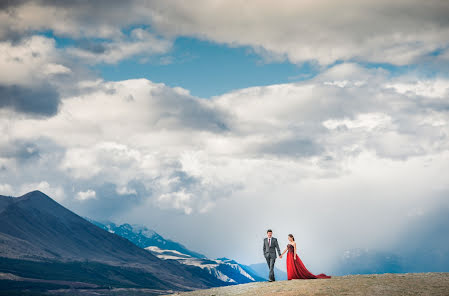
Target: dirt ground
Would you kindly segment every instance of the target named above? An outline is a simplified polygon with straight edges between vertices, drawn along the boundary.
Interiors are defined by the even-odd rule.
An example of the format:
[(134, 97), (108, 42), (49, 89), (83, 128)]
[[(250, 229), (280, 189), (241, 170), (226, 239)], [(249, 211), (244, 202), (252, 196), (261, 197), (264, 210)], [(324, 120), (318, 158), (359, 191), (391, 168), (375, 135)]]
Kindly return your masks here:
[(440, 295), (449, 296), (449, 273), (431, 273), (380, 274), (337, 276), (327, 279), (295, 280), (286, 281), (264, 282), (253, 283), (188, 292), (172, 294), (173, 295), (191, 296), (196, 295), (201, 296), (242, 295), (277, 295), (282, 296), (311, 295), (315, 296), (322, 295), (407, 295)]

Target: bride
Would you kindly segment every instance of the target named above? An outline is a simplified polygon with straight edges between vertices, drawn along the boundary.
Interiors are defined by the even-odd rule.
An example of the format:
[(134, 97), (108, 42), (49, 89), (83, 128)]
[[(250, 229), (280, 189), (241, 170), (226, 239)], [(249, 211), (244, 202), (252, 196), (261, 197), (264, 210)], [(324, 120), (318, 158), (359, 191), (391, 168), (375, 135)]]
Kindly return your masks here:
[(288, 249), (288, 252), (286, 262), (288, 280), (295, 279), (309, 279), (328, 278), (332, 278), (323, 273), (315, 275), (308, 271), (301, 260), (297, 255), (297, 251), (296, 243), (292, 234), (289, 234), (288, 237), (289, 242), (286, 248), (279, 257), (281, 258)]

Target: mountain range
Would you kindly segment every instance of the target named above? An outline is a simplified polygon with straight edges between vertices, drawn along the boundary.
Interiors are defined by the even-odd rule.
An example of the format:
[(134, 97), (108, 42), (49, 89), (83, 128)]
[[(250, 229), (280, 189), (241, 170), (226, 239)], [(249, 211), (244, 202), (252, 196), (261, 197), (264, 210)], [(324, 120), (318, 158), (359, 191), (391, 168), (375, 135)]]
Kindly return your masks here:
[(48, 284), (71, 287), (82, 285), (91, 288), (93, 283), (97, 289), (124, 288), (139, 288), (152, 289), (155, 295), (162, 292), (191, 290), (230, 284), (220, 280), (201, 268), (180, 263), (175, 260), (164, 260), (117, 234), (104, 230), (64, 207), (40, 191), (33, 191), (19, 197), (5, 196), (0, 195), (0, 280), (0, 290), (4, 290), (5, 281), (10, 281), (5, 287), (17, 285), (17, 281), (10, 282), (12, 278), (22, 278), (28, 285), (33, 282), (41, 284)]
[[(172, 292), (192, 290), (267, 280), (268, 269), (265, 263), (245, 265), (224, 257), (212, 259), (192, 250), (177, 242), (165, 238), (156, 232), (142, 225), (124, 223), (119, 225), (109, 221), (99, 222), (87, 217), (82, 217), (64, 207), (40, 191), (33, 191), (18, 197), (0, 195), (0, 295), (21, 295), (24, 288), (33, 291), (57, 290), (59, 295), (73, 295), (73, 289), (88, 289), (100, 295), (112, 295), (117, 288), (120, 294), (126, 295), (126, 288), (132, 293), (145, 290), (145, 295), (155, 295)], [(401, 255), (354, 249), (345, 253), (337, 270), (331, 271), (332, 275), (363, 273), (407, 272), (434, 271), (434, 264), (424, 270), (422, 266), (405, 259), (412, 255), (419, 261), (439, 262), (441, 271), (447, 270), (447, 254), (421, 253), (419, 257), (415, 253)], [(286, 280), (285, 272), (275, 269), (276, 280)]]
[[(96, 221), (88, 217), (83, 217), (88, 221), (110, 232), (124, 237), (138, 246), (147, 250), (162, 260), (176, 261), (182, 264), (200, 268), (219, 280), (227, 284), (236, 284), (247, 283), (257, 281), (264, 281), (266, 278), (249, 267), (227, 258), (223, 258), (211, 259), (199, 253), (190, 250), (181, 244), (165, 238), (153, 230), (149, 229), (143, 225), (126, 223), (118, 225), (110, 221)], [(266, 273), (268, 275), (268, 268)]]
[(62, 294), (74, 288), (83, 288), (97, 291), (118, 288), (145, 289), (147, 294), (159, 294), (171, 291), (183, 291), (259, 281), (265, 281), (269, 270), (261, 265), (247, 266), (227, 258), (210, 259), (204, 255), (189, 249), (180, 243), (167, 239), (143, 225), (125, 223), (120, 225), (110, 221), (97, 221), (88, 217), (82, 217), (64, 207), (42, 192), (37, 190), (18, 197), (0, 195), (0, 295), (4, 292), (13, 292), (17, 290), (7, 290), (14, 286), (18, 289), (25, 287), (41, 291), (43, 287), (57, 290)]
[(202, 254), (192, 251), (188, 249), (183, 245), (179, 243), (165, 238), (153, 230), (149, 229), (144, 225), (124, 223), (125, 224), (118, 225), (111, 221), (103, 221), (95, 220), (89, 217), (82, 217), (86, 220), (111, 233), (114, 233), (118, 235), (127, 239), (139, 247), (144, 248), (151, 246), (157, 247), (161, 249), (171, 250), (175, 250), (180, 252), (191, 256), (197, 258), (206, 258), (206, 256)]

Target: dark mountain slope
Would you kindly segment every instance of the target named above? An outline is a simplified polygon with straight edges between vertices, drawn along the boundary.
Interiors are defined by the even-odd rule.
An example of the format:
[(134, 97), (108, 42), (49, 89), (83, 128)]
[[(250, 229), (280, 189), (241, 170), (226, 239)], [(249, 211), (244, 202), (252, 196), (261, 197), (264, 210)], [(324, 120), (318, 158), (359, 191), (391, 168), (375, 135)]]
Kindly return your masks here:
[[(133, 261), (145, 263), (160, 262), (157, 258), (138, 248), (127, 240), (103, 230), (62, 206), (40, 191), (34, 191), (24, 195), (9, 203), (0, 213), (0, 233), (6, 235), (29, 242), (41, 250), (46, 258), (66, 260), (79, 259), (88, 259), (107, 262), (126, 262)], [(15, 254), (19, 259), (22, 254)]]
[[(138, 268), (147, 275), (147, 281), (157, 283), (158, 288), (179, 290), (210, 287), (219, 285), (215, 279), (206, 274), (196, 273), (180, 263), (161, 260), (144, 249), (140, 248), (121, 236), (111, 233), (89, 222), (62, 206), (40, 191), (33, 191), (19, 197), (0, 196), (0, 257), (39, 262), (55, 262), (84, 261), (97, 262), (109, 266), (117, 266), (121, 268)], [(14, 266), (3, 265), (9, 272), (14, 273)], [(26, 272), (21, 276), (27, 276)]]

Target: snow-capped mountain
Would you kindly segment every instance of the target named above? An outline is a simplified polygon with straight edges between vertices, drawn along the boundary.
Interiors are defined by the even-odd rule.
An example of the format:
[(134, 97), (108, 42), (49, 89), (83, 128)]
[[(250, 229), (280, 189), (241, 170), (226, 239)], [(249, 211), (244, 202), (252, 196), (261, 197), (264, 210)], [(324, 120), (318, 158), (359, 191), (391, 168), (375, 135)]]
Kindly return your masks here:
[(191, 251), (181, 244), (168, 239), (163, 238), (161, 235), (143, 225), (135, 224), (130, 224), (126, 223), (118, 225), (110, 221), (96, 221), (87, 217), (82, 217), (94, 224), (112, 233), (114, 233), (127, 239), (132, 242), (139, 247), (144, 248), (151, 246), (157, 247), (161, 249), (170, 250), (175, 250), (180, 252), (191, 256), (197, 258), (206, 258), (206, 256), (196, 252)]
[(117, 225), (110, 221), (104, 221), (100, 222), (84, 217), (92, 223), (110, 232), (121, 236), (129, 240), (138, 246), (145, 249), (155, 255), (159, 258), (165, 260), (174, 260), (187, 266), (194, 268), (199, 268), (204, 272), (206, 272), (226, 284), (239, 284), (265, 280), (250, 268), (235, 261), (225, 258), (210, 259), (203, 255), (196, 252), (191, 251), (181, 244), (164, 238), (154, 231), (142, 225), (124, 223), (126, 224)]
[(210, 259), (204, 258), (195, 258), (189, 255), (173, 250), (164, 250), (157, 247), (152, 246), (144, 248), (149, 251), (161, 259), (166, 260), (175, 260), (183, 264), (195, 266), (207, 271), (209, 273), (222, 281), (227, 283), (238, 284), (254, 282), (264, 280), (257, 275), (258, 274), (248, 272), (244, 267), (235, 261), (225, 258)]
[(144, 248), (161, 259), (166, 260), (175, 260), (183, 264), (195, 266), (207, 271), (209, 273), (222, 281), (227, 283), (238, 284), (259, 281), (264, 280), (256, 274), (249, 271), (242, 265), (233, 260), (225, 258), (210, 259), (204, 258), (195, 258), (189, 255), (177, 251), (161, 249), (157, 247), (152, 246)]

